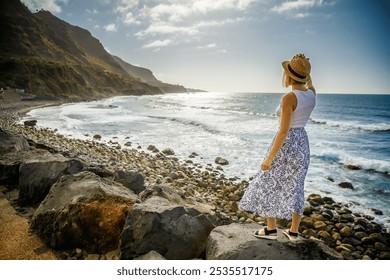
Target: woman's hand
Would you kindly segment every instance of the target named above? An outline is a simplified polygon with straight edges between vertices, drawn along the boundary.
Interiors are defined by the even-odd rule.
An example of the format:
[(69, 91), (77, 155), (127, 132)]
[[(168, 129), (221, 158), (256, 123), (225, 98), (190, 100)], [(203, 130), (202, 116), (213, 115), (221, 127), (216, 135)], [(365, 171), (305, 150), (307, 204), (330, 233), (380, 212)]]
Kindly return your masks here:
[(270, 169), (270, 167), (272, 163), (272, 159), (268, 157), (263, 161), (263, 163), (261, 165), (261, 170), (265, 171)]
[(306, 83), (306, 88), (312, 90), (314, 93), (315, 91), (315, 89), (312, 82), (311, 76), (309, 76), (309, 78), (307, 82)]

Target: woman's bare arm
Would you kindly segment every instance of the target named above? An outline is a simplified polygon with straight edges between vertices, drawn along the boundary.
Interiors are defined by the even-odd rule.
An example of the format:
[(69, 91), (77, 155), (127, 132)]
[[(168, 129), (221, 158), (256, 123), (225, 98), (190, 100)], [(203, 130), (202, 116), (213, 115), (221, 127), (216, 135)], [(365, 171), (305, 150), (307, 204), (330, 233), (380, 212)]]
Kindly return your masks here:
[(269, 170), (273, 160), (279, 151), (283, 144), (287, 136), (291, 123), (292, 115), (293, 111), (297, 104), (297, 100), (294, 93), (291, 92), (283, 96), (282, 101), (282, 113), (280, 127), (273, 144), (268, 155), (261, 165), (261, 170)]

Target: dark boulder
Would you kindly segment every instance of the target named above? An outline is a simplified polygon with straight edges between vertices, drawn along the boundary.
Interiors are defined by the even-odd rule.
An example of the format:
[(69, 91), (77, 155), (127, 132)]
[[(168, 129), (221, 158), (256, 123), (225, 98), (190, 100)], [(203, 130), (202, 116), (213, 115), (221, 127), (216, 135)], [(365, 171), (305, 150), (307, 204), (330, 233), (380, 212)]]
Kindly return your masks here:
[(120, 183), (126, 187), (133, 191), (137, 194), (145, 190), (144, 182), (144, 178), (142, 174), (137, 172), (129, 171), (125, 171), (119, 170), (114, 173), (114, 179), (115, 181)]
[(58, 181), (51, 189), (49, 193), (37, 209), (32, 219), (32, 226), (45, 243), (54, 248), (59, 249), (66, 249), (83, 248), (91, 253), (96, 252), (100, 253), (115, 250), (118, 246), (118, 240), (124, 224), (126, 216), (138, 198), (133, 192), (122, 185), (104, 178), (102, 178), (93, 173), (84, 171), (74, 175), (63, 176)]
[(200, 212), (196, 209), (173, 203), (161, 197), (155, 196), (148, 199), (141, 204), (134, 205), (133, 209), (127, 217), (126, 221), (120, 240), (121, 259), (132, 259), (144, 255), (153, 250), (157, 252), (167, 259), (190, 259), (198, 257), (204, 251), (207, 238), (214, 225), (206, 214)]
[(60, 154), (51, 154), (47, 152), (41, 155), (24, 160), (20, 166), (19, 173), (19, 205), (32, 205), (42, 201), (48, 193), (51, 187), (61, 176), (66, 175), (75, 174), (81, 171), (85, 168), (85, 164), (78, 160), (66, 158)]
[(354, 189), (353, 185), (351, 183), (347, 182), (342, 182), (337, 185), (341, 187), (341, 188)]
[(248, 224), (240, 224), (234, 223), (229, 225), (217, 227), (211, 232), (207, 242), (206, 255), (208, 260), (311, 260), (342, 259), (342, 256), (334, 250), (330, 248), (321, 241), (315, 238), (309, 239), (302, 239), (298, 241), (290, 242), (282, 233), (281, 229), (278, 230), (278, 239), (274, 240), (258, 239), (250, 233), (260, 228), (258, 225)]

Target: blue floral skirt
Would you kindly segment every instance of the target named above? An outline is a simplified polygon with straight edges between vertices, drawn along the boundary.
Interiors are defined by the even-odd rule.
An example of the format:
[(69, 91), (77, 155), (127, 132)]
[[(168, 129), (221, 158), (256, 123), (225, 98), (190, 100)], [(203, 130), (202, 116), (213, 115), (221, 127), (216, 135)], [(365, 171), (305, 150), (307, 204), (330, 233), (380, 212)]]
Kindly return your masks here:
[[(265, 171), (259, 170), (255, 177), (251, 182), (244, 194), (238, 208), (242, 210), (264, 215), (268, 217), (291, 219), (292, 213), (303, 214), (304, 202), (304, 182), (310, 162), (310, 149), (307, 134), (304, 128), (290, 128), (287, 136), (283, 145), (271, 164), (270, 170)], [(274, 139), (268, 150), (267, 154), (272, 146)]]

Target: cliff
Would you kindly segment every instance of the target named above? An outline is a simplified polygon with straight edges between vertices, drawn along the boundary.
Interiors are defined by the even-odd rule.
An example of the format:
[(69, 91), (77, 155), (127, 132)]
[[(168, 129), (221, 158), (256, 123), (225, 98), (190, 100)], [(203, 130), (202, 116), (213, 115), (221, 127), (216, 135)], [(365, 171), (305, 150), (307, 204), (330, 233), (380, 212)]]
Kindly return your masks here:
[(138, 79), (142, 82), (158, 87), (161, 91), (165, 93), (182, 92), (187, 92), (187, 89), (180, 85), (175, 85), (162, 82), (156, 78), (153, 74), (151, 70), (144, 68), (135, 66), (128, 63), (124, 61), (120, 58), (116, 56), (112, 56), (118, 64), (131, 76)]
[[(118, 59), (107, 53), (102, 44), (87, 30), (70, 24), (56, 17), (49, 12), (43, 10), (33, 14), (18, 0), (0, 0), (0, 87), (22, 88), (32, 94), (57, 98), (67, 98), (84, 100), (120, 94), (153, 94), (167, 92), (165, 84), (155, 79), (142, 79), (139, 74), (142, 70), (132, 71), (123, 68), (120, 64), (131, 66), (123, 61), (118, 64)], [(150, 70), (144, 69), (150, 77), (154, 77)], [(185, 91), (184, 87), (180, 87), (180, 91)]]

